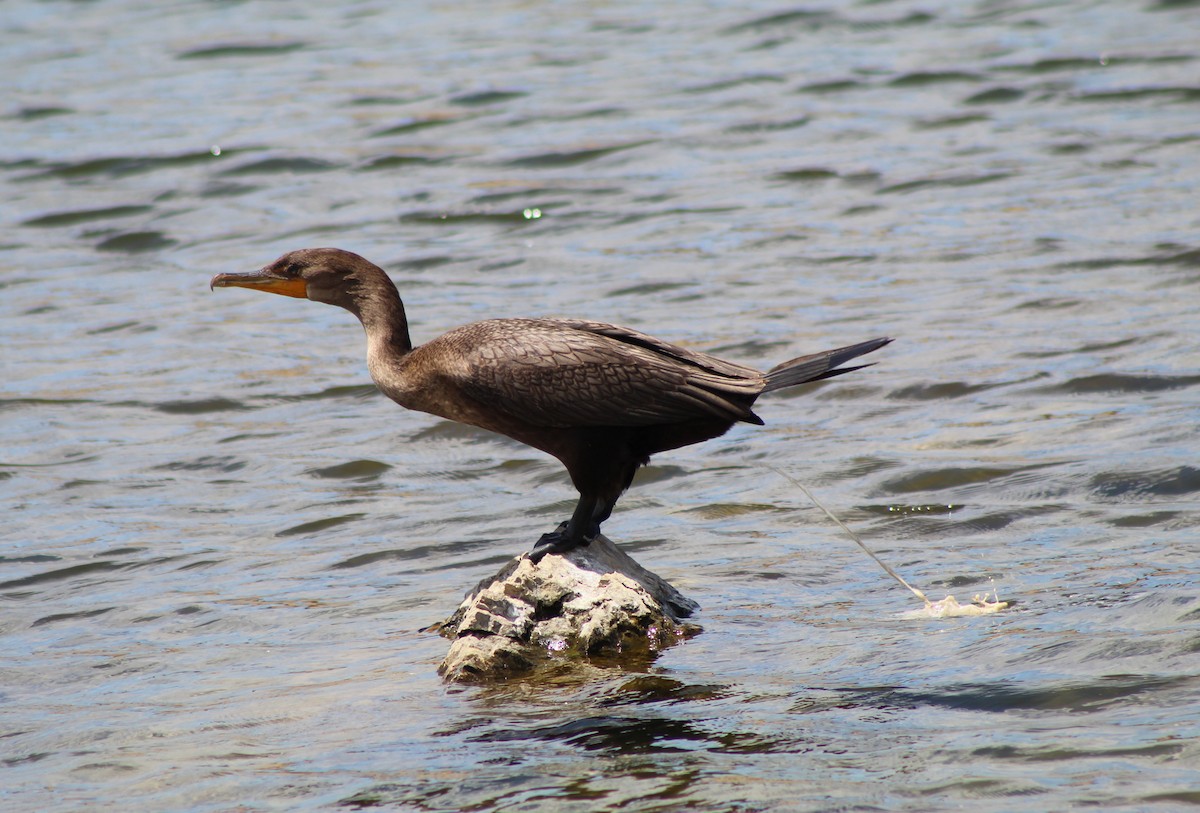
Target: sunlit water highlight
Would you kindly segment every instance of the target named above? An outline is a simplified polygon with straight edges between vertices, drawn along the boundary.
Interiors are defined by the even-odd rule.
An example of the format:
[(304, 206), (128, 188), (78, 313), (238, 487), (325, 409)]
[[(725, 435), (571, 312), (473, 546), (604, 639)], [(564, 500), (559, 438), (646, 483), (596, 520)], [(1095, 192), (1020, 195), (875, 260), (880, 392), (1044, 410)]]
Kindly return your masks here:
[[(288, 810), (375, 806), (407, 810), (952, 810), (1177, 809), (1200, 803), (1200, 593), (1197, 569), (1200, 124), (1195, 2), (740, 4), (351, 4), (17, 3), (3, 6), (0, 280), (4, 377), (0, 386), (0, 806), (5, 809)], [(897, 336), (869, 371), (760, 403), (766, 423), (655, 460), (604, 530), (702, 605), (703, 633), (646, 664), (599, 664), (487, 689), (447, 689), (434, 675), (445, 642), (417, 631), (449, 614), (465, 590), (566, 516), (574, 496), (557, 464), (507, 440), (396, 409), (369, 386), (359, 326), (332, 307), (205, 287), (213, 272), (254, 270), (285, 250), (324, 243), (358, 251), (387, 267), (402, 290), (418, 340), (482, 316), (564, 314), (614, 321), (757, 366), (877, 335)], [(1013, 608), (981, 619), (903, 620), (912, 601), (773, 468), (807, 484), (907, 578), (934, 596), (998, 590)]]

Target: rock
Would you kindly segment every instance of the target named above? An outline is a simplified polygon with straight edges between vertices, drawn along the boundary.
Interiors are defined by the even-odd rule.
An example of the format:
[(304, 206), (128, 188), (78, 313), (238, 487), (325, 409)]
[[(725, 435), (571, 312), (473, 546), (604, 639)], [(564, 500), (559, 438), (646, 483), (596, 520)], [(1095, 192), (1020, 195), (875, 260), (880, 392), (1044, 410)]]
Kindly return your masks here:
[(447, 680), (457, 682), (481, 682), (525, 673), (555, 659), (596, 657), (645, 659), (663, 648), (700, 632), (699, 626), (684, 623), (699, 607), (654, 573), (642, 567), (602, 535), (588, 545), (562, 554), (549, 554), (536, 565), (525, 555), (508, 562), (494, 577), (482, 581), (438, 630), (454, 642), (438, 671)]

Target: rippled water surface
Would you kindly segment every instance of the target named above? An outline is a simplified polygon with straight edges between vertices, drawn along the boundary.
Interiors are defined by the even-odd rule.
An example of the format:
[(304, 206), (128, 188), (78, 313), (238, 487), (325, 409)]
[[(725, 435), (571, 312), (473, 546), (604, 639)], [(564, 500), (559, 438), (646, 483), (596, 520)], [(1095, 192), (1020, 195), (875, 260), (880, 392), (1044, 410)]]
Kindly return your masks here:
[[(0, 496), (0, 806), (7, 810), (284, 810), (371, 807), (419, 811), (1148, 810), (1200, 805), (1200, 408), (1200, 5), (1186, 0), (777, 3), (417, 3), (15, 2), (3, 4), (0, 285)], [(605, 532), (700, 603), (702, 634), (644, 664), (599, 663), (489, 688), (448, 688), (434, 673), (446, 642), (419, 629), (448, 615), (464, 592), (567, 515), (574, 495), (557, 463), (513, 442), (394, 407), (369, 385), (360, 327), (342, 310), (206, 285), (213, 272), (254, 270), (287, 249), (336, 244), (379, 261), (402, 289), (417, 341), (482, 316), (562, 314), (614, 321), (756, 366), (882, 334), (898, 337), (868, 371), (759, 402), (766, 424), (657, 458), (618, 507)], [(937, 622), (901, 621), (913, 604), (775, 469), (813, 488), (910, 580), (936, 596), (997, 590), (1016, 607), (996, 616)]]

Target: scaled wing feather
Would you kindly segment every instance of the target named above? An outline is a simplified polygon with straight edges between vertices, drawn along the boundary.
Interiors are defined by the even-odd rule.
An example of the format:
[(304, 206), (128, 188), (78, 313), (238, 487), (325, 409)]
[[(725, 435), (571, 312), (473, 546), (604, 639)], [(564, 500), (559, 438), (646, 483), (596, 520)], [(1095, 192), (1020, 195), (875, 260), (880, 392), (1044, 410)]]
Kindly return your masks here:
[(468, 356), (469, 372), (459, 384), (472, 396), (533, 424), (547, 426), (643, 426), (702, 418), (760, 422), (749, 407), (765, 383), (760, 372), (671, 345), (638, 332), (601, 323), (560, 320), (496, 320), (491, 323), (476, 323), (487, 335), (474, 337)]

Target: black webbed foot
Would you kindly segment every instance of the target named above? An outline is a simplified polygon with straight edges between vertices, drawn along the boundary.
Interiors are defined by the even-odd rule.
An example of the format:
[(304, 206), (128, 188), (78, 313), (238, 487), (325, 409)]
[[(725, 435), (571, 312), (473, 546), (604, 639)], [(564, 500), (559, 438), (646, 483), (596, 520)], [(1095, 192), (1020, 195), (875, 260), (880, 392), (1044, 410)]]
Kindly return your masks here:
[(528, 555), (529, 559), (535, 564), (539, 563), (546, 555), (551, 553), (560, 554), (576, 548), (585, 546), (600, 533), (599, 525), (594, 523), (590, 526), (588, 535), (577, 533), (572, 535), (569, 522), (563, 522), (552, 532), (543, 534)]

